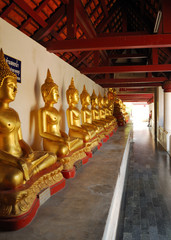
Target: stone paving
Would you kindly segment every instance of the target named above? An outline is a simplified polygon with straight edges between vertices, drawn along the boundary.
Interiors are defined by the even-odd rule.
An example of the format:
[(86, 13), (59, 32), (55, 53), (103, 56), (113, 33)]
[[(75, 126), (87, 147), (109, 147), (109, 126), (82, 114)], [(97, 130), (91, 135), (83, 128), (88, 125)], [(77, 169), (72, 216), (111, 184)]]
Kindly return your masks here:
[(170, 157), (159, 144), (155, 144), (150, 132), (148, 128), (145, 125), (142, 130), (134, 129), (134, 141), (131, 146), (129, 159), (129, 163), (124, 204), (121, 214), (121, 218), (119, 226), (119, 234), (118, 239), (129, 240), (171, 240), (171, 194), (170, 190), (171, 180)]

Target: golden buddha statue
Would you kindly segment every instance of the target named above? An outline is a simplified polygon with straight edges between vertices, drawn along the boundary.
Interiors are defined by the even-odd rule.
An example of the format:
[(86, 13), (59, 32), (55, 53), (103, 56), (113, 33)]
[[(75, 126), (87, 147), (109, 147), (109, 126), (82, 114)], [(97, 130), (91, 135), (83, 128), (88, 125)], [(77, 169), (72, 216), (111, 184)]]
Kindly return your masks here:
[(86, 144), (87, 148), (88, 146), (92, 146), (90, 148), (94, 147), (94, 146), (98, 145), (96, 138), (94, 142), (93, 138), (94, 139), (96, 135), (96, 132), (89, 129), (84, 126), (84, 128), (81, 124), (81, 114), (77, 107), (75, 106), (78, 104), (79, 100), (79, 95), (78, 91), (75, 87), (73, 77), (71, 80), (71, 83), (67, 91), (66, 92), (67, 101), (69, 105), (69, 106), (66, 113), (67, 113), (67, 118), (69, 130), (69, 135), (70, 137), (74, 137), (82, 139)]
[[(5, 216), (14, 216), (22, 214), (29, 210), (40, 191), (46, 187), (46, 188), (64, 179), (61, 173), (63, 166), (57, 161), (57, 157), (52, 153), (40, 151), (33, 151), (29, 145), (23, 140), (21, 130), (21, 125), (19, 117), (16, 111), (8, 106), (10, 102), (14, 101), (17, 91), (17, 77), (10, 69), (6, 62), (1, 48), (0, 55), (0, 218)], [(57, 174), (51, 182), (51, 175)], [(44, 180), (46, 177), (46, 183)]]
[(100, 113), (98, 107), (97, 109), (98, 103), (98, 98), (96, 94), (95, 93), (94, 89), (93, 88), (93, 92), (91, 96), (91, 106), (92, 116), (92, 120), (93, 124), (97, 125), (98, 126), (103, 128), (106, 135), (107, 133), (108, 135), (109, 130), (108, 127), (108, 123), (107, 123), (104, 121), (100, 119)]
[(100, 120), (104, 121), (106, 124), (105, 126), (107, 131), (109, 132), (107, 133), (111, 133), (114, 129), (113, 122), (111, 119), (107, 119), (106, 116), (106, 112), (104, 106), (104, 99), (99, 92), (98, 99), (98, 105), (99, 109), (98, 107), (99, 110)]
[(114, 100), (115, 102), (114, 98), (115, 100), (114, 94), (114, 90), (111, 88), (109, 88), (108, 91), (108, 107), (110, 115), (111, 116), (113, 116), (114, 108)]
[(80, 94), (80, 98), (82, 106), (81, 112), (82, 120), (82, 127), (86, 129), (91, 131), (96, 132), (100, 140), (102, 137), (102, 136), (98, 135), (102, 133), (104, 129), (103, 128), (92, 123), (92, 113), (90, 109), (88, 108), (89, 104), (90, 106), (91, 100), (90, 96), (86, 89), (85, 85), (84, 85), (82, 93)]
[(106, 118), (107, 119), (111, 120), (111, 121), (115, 128), (117, 125), (117, 121), (115, 117), (113, 115), (113, 110), (112, 112), (113, 106), (111, 110), (111, 104), (109, 104), (109, 100), (107, 96), (104, 94), (103, 101), (104, 99), (104, 106)]
[(48, 68), (46, 80), (44, 84), (42, 85), (41, 90), (44, 102), (45, 102), (45, 106), (39, 110), (39, 129), (40, 135), (43, 139), (43, 144), (44, 150), (52, 152), (56, 154), (58, 158), (64, 165), (64, 170), (69, 170), (73, 168), (73, 164), (78, 160), (86, 156), (83, 148), (84, 144), (82, 139), (74, 138), (70, 138), (65, 132), (61, 131), (60, 126), (61, 117), (58, 111), (54, 106), (58, 101), (59, 96), (58, 87), (54, 82), (50, 72)]
[(122, 111), (122, 108), (123, 104), (121, 99), (117, 97), (115, 97), (114, 104), (114, 115), (116, 118), (119, 126), (121, 126), (125, 125), (125, 119), (124, 115)]

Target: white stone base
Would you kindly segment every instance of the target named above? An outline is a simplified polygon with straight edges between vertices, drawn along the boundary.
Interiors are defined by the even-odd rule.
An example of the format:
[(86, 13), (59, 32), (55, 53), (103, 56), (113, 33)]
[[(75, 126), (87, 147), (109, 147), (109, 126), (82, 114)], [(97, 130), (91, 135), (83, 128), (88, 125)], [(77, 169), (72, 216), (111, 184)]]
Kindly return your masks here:
[(127, 167), (128, 163), (128, 159), (130, 147), (130, 143), (132, 142), (132, 131), (130, 131), (127, 141), (125, 149), (123, 156), (122, 162), (120, 168), (120, 170), (116, 184), (112, 200), (108, 215), (104, 231), (102, 240), (115, 240), (116, 238), (117, 231), (119, 220), (121, 206), (124, 189), (125, 180)]

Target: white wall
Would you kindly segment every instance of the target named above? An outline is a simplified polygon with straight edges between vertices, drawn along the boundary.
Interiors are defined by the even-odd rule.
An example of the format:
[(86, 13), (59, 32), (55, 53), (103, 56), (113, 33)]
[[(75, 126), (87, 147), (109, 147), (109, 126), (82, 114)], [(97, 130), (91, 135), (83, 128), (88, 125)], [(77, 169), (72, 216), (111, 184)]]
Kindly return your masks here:
[[(2, 48), (4, 53), (8, 55), (21, 61), (21, 83), (18, 83), (18, 92), (15, 100), (10, 106), (14, 108), (18, 113), (20, 117), (23, 136), (24, 140), (33, 147), (33, 149), (41, 149), (41, 139), (39, 135), (38, 128), (38, 120), (37, 115), (38, 109), (44, 105), (40, 89), (45, 80), (48, 68), (50, 69), (54, 82), (59, 86), (59, 90), (60, 98), (58, 102), (55, 107), (61, 112), (62, 118), (62, 124), (61, 128), (68, 133), (68, 129), (65, 112), (68, 106), (66, 99), (66, 91), (70, 83), (72, 76), (74, 79), (76, 88), (78, 89), (79, 93), (81, 93), (85, 83), (88, 92), (92, 94), (93, 89), (95, 89), (96, 94), (104, 94), (104, 89), (102, 88), (77, 70), (65, 62), (54, 54), (47, 52), (45, 48), (0, 18), (0, 48)], [(81, 109), (81, 103), (79, 103), (77, 108)]]
[(163, 127), (164, 127), (164, 92), (162, 88), (163, 87), (158, 87), (158, 119), (157, 117), (158, 121), (158, 126)]

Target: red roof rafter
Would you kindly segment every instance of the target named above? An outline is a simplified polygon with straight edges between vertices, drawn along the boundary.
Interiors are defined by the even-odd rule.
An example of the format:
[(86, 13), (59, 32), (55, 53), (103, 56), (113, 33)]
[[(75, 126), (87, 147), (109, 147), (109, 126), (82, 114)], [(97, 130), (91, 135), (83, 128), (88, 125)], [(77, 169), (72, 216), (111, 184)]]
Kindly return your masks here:
[[(47, 4), (50, 0), (45, 0), (36, 8), (35, 12), (38, 14)], [(19, 29), (22, 30), (28, 25), (26, 24), (29, 24), (31, 22), (32, 18), (31, 17), (29, 18), (23, 23)]]
[(101, 4), (104, 12), (106, 16), (107, 18), (108, 16), (108, 12), (107, 7), (105, 1), (106, 0), (101, 0)]
[(49, 34), (53, 29), (61, 20), (63, 17), (65, 13), (65, 7), (64, 5), (62, 6), (58, 9), (57, 10), (48, 20), (47, 22), (47, 26), (44, 28), (42, 28), (38, 31), (36, 33), (33, 37), (33, 39), (35, 39), (37, 41), (41, 40), (43, 38)]
[(108, 24), (109, 24), (112, 19), (113, 19), (115, 14), (117, 14), (120, 9), (122, 5), (122, 1), (117, 1), (113, 6), (111, 10), (110, 11), (110, 15), (109, 13), (108, 17), (101, 21), (99, 25), (98, 25), (96, 29), (97, 33), (99, 33), (103, 31), (104, 31), (104, 30), (107, 25)]
[(43, 27), (46, 27), (47, 25), (47, 23), (33, 10), (25, 1), (21, 0), (13, 0), (13, 2), (14, 2), (24, 11), (28, 14), (38, 23)]
[[(77, 21), (87, 38), (92, 38), (96, 37), (96, 32), (92, 24), (85, 11), (85, 10), (82, 5), (80, 1), (81, 0), (77, 1), (77, 9), (76, 11)], [(105, 52), (101, 52), (102, 58), (103, 58), (105, 62), (107, 58), (107, 54)]]
[(6, 9), (6, 10), (1, 13), (0, 16), (1, 18), (5, 18), (11, 10), (13, 10), (16, 5), (13, 3), (11, 3)]

